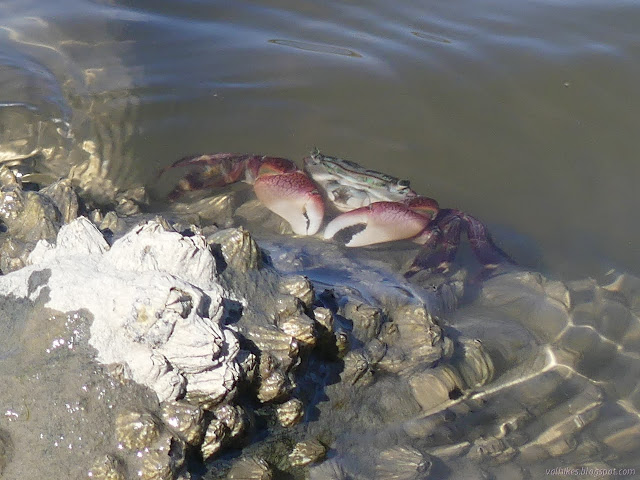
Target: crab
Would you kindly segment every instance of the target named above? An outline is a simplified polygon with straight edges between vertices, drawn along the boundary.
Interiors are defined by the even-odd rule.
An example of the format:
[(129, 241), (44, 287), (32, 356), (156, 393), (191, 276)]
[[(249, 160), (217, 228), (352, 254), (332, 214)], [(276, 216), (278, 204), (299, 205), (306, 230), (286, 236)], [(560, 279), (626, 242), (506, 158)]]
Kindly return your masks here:
[(290, 160), (284, 158), (249, 154), (221, 153), (190, 156), (181, 159), (163, 170), (184, 167), (191, 169), (179, 182), (169, 196), (169, 200), (176, 200), (188, 191), (219, 187), (242, 181), (253, 185), (256, 196), (267, 208), (288, 222), (296, 235), (316, 235), (321, 229), (327, 215), (334, 216), (326, 225), (322, 234), (325, 240), (337, 241), (350, 248), (408, 239), (423, 246), (406, 273), (407, 278), (424, 269), (446, 272), (456, 255), (462, 232), (465, 231), (477, 259), (486, 269), (514, 261), (494, 243), (485, 225), (474, 217), (456, 209), (442, 209), (434, 199), (419, 195), (411, 189), (408, 181), (365, 168), (353, 162), (325, 155), (315, 149), (304, 161), (303, 170)]

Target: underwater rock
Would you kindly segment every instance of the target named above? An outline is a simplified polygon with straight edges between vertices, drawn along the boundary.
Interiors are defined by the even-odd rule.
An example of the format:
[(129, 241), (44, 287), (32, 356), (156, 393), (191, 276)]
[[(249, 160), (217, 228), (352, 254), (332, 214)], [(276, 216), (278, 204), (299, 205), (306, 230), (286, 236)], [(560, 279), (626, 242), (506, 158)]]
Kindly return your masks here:
[(23, 267), (27, 262), (27, 258), (39, 240), (54, 241), (61, 224), (68, 218), (76, 218), (78, 211), (78, 198), (65, 181), (59, 181), (45, 188), (38, 192), (34, 191), (23, 190), (21, 182), (17, 179), (13, 172), (5, 166), (0, 166), (0, 271), (5, 274)]

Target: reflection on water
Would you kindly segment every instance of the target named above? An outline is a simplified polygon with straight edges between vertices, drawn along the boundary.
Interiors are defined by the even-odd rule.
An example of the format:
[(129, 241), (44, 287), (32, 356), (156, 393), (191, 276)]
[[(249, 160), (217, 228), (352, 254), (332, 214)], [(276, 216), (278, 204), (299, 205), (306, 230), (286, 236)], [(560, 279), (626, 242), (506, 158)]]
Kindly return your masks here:
[[(640, 177), (637, 128), (640, 39), (640, 8), (636, 2), (430, 2), (286, 2), (178, 2), (65, 0), (54, 4), (14, 0), (0, 4), (0, 161), (31, 158), (51, 178), (72, 172), (82, 189), (97, 201), (114, 205), (132, 196), (143, 202), (142, 184), (154, 194), (157, 171), (186, 154), (221, 151), (266, 153), (298, 159), (315, 145), (326, 151), (411, 181), (415, 191), (438, 199), (442, 206), (459, 208), (487, 221), (500, 244), (524, 266), (564, 280), (602, 276), (613, 267), (620, 272), (640, 273), (637, 181)], [(533, 421), (524, 439), (507, 433), (483, 448), (504, 459), (511, 455), (508, 444), (534, 463), (540, 450), (567, 451), (597, 462), (638, 449), (635, 367), (637, 360), (637, 296), (607, 288), (574, 284), (571, 293), (578, 306), (556, 299), (565, 320), (547, 323), (529, 322), (522, 312), (539, 310), (524, 287), (509, 298), (513, 311), (500, 325), (484, 326), (481, 301), (453, 316), (451, 324), (490, 344), (497, 358), (510, 365), (521, 353), (522, 335), (535, 336), (539, 355), (521, 357), (522, 370), (513, 369), (513, 379), (498, 378), (504, 385), (550, 372), (547, 391), (536, 383), (507, 400), (496, 399), (474, 419), (471, 405), (453, 434), (430, 424), (434, 437), (452, 435), (449, 447), (430, 445), (432, 455), (458, 455), (461, 442), (478, 442), (490, 421), (490, 409), (513, 408), (512, 424), (528, 423), (520, 417), (528, 395), (552, 391), (557, 402), (545, 410), (548, 429)], [(595, 411), (601, 412), (589, 435), (555, 436), (559, 423), (590, 424)], [(577, 399), (575, 405), (556, 399), (564, 395)], [(475, 438), (465, 438), (468, 429), (478, 428)], [(603, 452), (596, 439), (612, 450)]]

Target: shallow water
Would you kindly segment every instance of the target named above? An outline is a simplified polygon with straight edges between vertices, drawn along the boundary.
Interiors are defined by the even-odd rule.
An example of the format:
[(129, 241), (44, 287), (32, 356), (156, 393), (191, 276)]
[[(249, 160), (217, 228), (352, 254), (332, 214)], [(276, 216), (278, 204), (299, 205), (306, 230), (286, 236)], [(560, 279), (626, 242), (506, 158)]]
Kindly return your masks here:
[(0, 3), (0, 160), (41, 154), (43, 166), (58, 175), (92, 156), (120, 189), (143, 182), (153, 191), (158, 170), (186, 154), (221, 151), (256, 152), (300, 159), (312, 146), (396, 176), (410, 179), (414, 190), (479, 217), (490, 226), (498, 242), (524, 266), (561, 279), (600, 277), (612, 267), (621, 272), (640, 273), (637, 181), (640, 177), (640, 138), (637, 133), (640, 38), (640, 4), (631, 1), (509, 2), (501, 0), (445, 2), (319, 2), (111, 1), (64, 0), (54, 3), (10, 0)]
[[(3, 139), (29, 139), (23, 150), (58, 147), (61, 158), (85, 140), (95, 140), (95, 149), (118, 184), (131, 180), (153, 183), (156, 170), (189, 153), (220, 151), (261, 152), (299, 159), (313, 146), (410, 180), (417, 191), (479, 216), (493, 226), (499, 240), (524, 264), (566, 278), (598, 274), (613, 266), (638, 273), (639, 269), (636, 183), (640, 173), (636, 127), (640, 101), (637, 94), (640, 8), (636, 2), (420, 2), (368, 2), (361, 4), (338, 2), (132, 2), (65, 0), (53, 6), (40, 2), (8, 1), (0, 6), (3, 21), (0, 35)], [(41, 121), (37, 142), (31, 131)]]

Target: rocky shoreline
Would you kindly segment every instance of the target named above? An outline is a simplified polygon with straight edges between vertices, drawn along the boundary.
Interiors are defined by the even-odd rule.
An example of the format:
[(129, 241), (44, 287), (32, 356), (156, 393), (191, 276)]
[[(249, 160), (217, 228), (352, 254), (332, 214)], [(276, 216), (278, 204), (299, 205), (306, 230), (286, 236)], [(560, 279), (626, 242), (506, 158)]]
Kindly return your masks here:
[[(6, 409), (0, 425), (0, 472), (7, 478), (31, 478), (47, 471), (51, 478), (142, 479), (322, 479), (531, 478), (559, 463), (597, 468), (630, 465), (640, 442), (637, 391), (632, 380), (639, 367), (640, 279), (615, 273), (607, 286), (588, 280), (565, 284), (513, 268), (479, 285), (472, 303), (443, 315), (435, 306), (458, 294), (459, 276), (442, 285), (416, 284), (374, 275), (385, 266), (378, 259), (349, 259), (338, 247), (311, 240), (263, 250), (243, 227), (200, 226), (141, 213), (128, 202), (127, 215), (90, 208), (78, 198), (70, 180), (61, 180), (39, 190), (25, 188), (10, 170), (0, 166), (0, 330), (0, 359), (5, 377), (0, 402)], [(606, 364), (625, 366), (629, 373), (608, 378)], [(350, 280), (328, 285), (329, 271)]]

